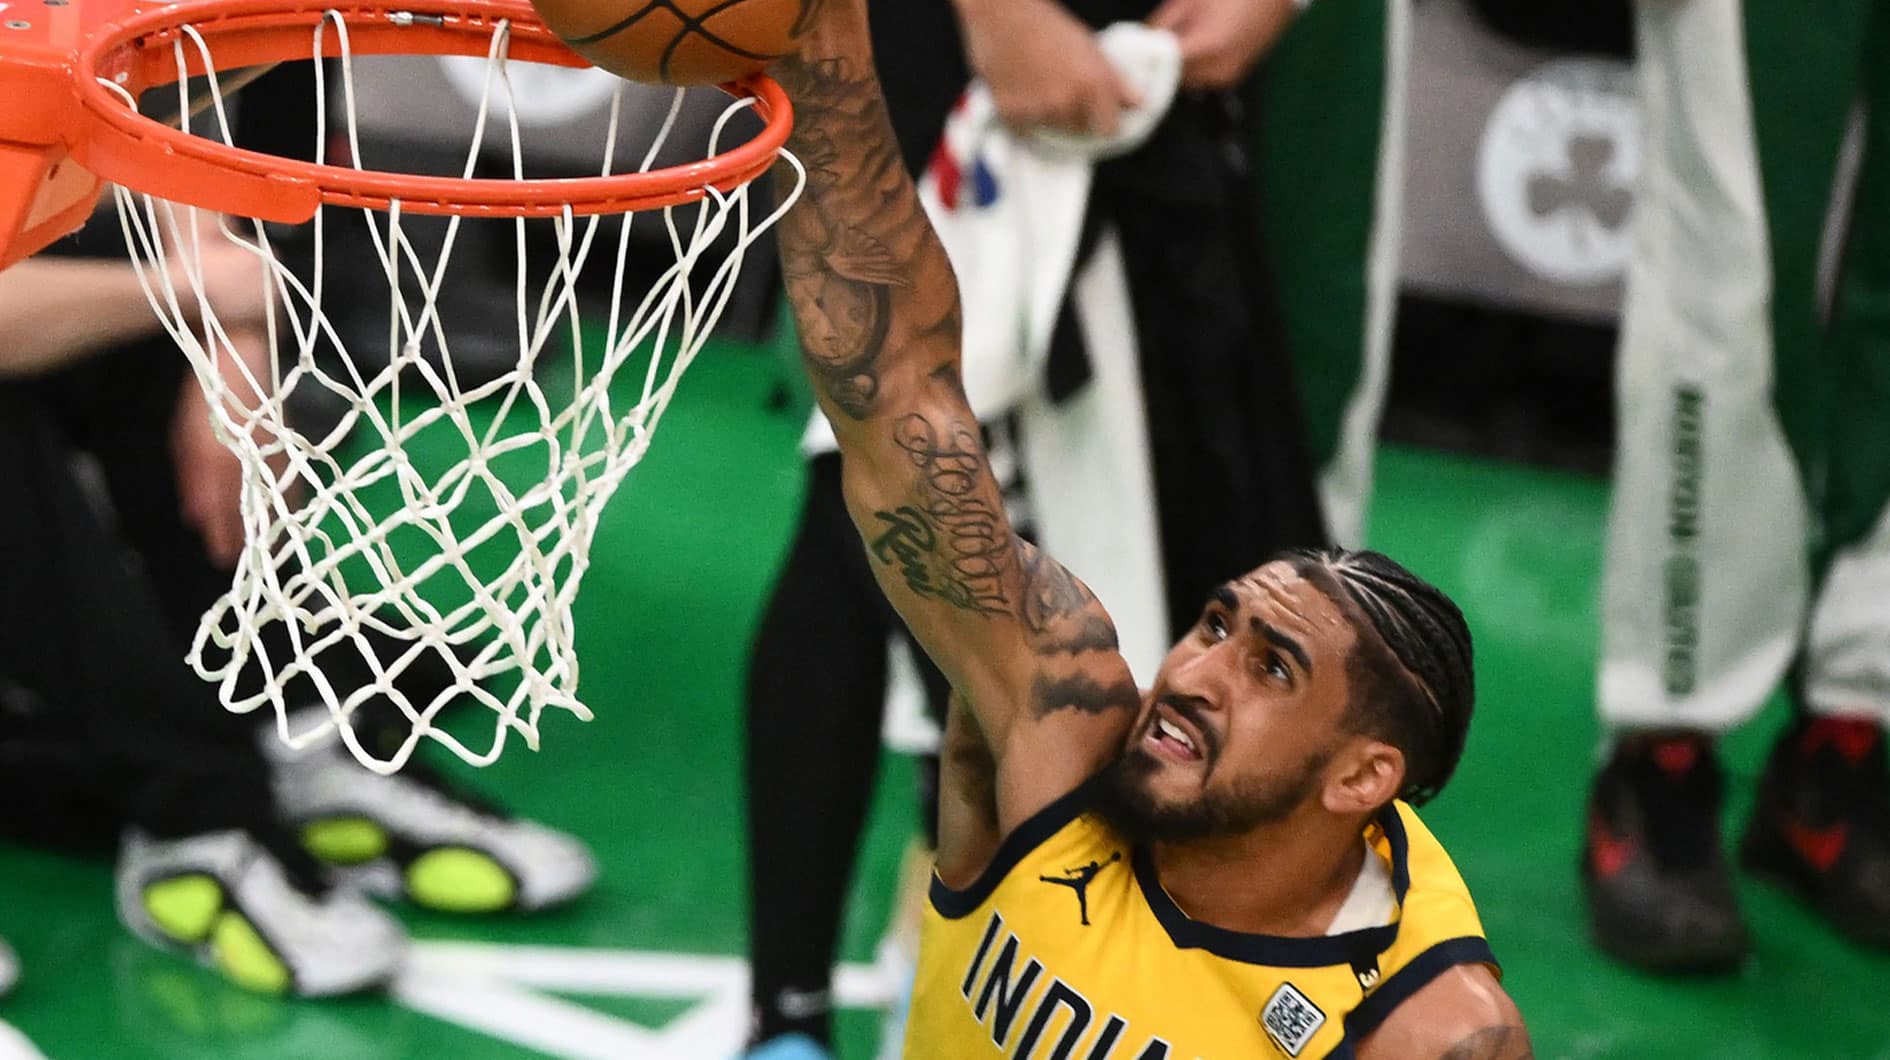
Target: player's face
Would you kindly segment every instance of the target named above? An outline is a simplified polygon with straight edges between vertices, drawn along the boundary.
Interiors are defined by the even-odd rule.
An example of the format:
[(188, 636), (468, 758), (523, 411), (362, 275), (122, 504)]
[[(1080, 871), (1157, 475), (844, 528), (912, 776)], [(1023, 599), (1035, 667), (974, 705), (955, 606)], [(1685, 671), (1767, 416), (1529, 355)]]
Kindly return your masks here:
[(1285, 562), (1274, 562), (1213, 592), (1194, 628), (1169, 652), (1112, 778), (1115, 799), (1151, 838), (1184, 839), (1237, 833), (1284, 818), (1316, 798), (1327, 766), (1349, 735), (1342, 727), (1348, 696), (1347, 663), (1357, 633), (1339, 606)]

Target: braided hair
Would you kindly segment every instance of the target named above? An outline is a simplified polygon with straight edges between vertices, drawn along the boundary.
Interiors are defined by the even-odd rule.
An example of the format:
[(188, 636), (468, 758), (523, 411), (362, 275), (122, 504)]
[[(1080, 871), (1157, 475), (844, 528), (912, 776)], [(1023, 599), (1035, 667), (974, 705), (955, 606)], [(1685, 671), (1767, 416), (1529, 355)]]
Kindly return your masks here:
[[(1461, 611), (1445, 594), (1381, 552), (1330, 548), (1293, 550), (1282, 557), (1350, 616), (1360, 637), (1347, 667), (1352, 696), (1344, 722), (1349, 728), (1396, 745), (1406, 757), (1406, 778), (1398, 796), (1415, 806), (1429, 800), (1445, 786), (1462, 756), (1475, 703), (1471, 636)], [(1367, 625), (1376, 636), (1365, 637)]]

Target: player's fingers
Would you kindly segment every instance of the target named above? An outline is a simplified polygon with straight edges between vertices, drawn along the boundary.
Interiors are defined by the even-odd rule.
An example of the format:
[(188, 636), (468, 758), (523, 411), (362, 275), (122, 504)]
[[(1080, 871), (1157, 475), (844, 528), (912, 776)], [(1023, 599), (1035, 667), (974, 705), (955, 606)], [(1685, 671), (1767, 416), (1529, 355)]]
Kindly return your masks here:
[(1111, 77), (1116, 105), (1120, 108), (1133, 108), (1141, 106), (1143, 102), (1143, 96), (1138, 87), (1111, 67)]
[(1184, 58), (1181, 77), (1181, 84), (1184, 89), (1197, 91), (1210, 88), (1207, 63), (1204, 59), (1197, 57), (1192, 59)]
[(204, 547), (205, 553), (214, 561), (221, 563), (217, 558), (221, 549), (221, 535), (217, 525), (217, 520), (209, 505), (200, 494), (193, 490), (183, 500), (183, 515), (185, 523), (195, 530)]
[(205, 530), (204, 538), (209, 557), (219, 568), (228, 569), (234, 566), (240, 554), (243, 543), (243, 531), (239, 511), (233, 506), (228, 510), (220, 513)]
[(1180, 29), (1193, 15), (1193, 5), (1191, 0), (1166, 0), (1147, 17), (1147, 23), (1150, 27), (1174, 31)]
[(241, 512), (241, 474), (234, 458), (219, 447), (218, 451), (205, 456), (206, 474), (211, 476), (204, 484), (202, 501), (204, 505), (202, 533), (210, 558), (219, 566), (226, 568), (233, 566), (243, 545), (244, 535)]
[(1095, 136), (1105, 138), (1113, 137), (1119, 128), (1121, 108), (1112, 92), (1093, 94), (1087, 98), (1085, 110), (1085, 130)]
[(1027, 130), (1043, 124), (1054, 116), (1055, 109), (1044, 95), (1012, 91), (998, 91), (994, 85), (993, 100), (999, 119), (1012, 129)]
[(1216, 50), (1199, 56), (1192, 61), (1184, 61), (1183, 72), (1183, 82), (1186, 87), (1196, 90), (1217, 91), (1229, 89), (1240, 83), (1251, 68), (1237, 57), (1222, 50)]
[(1048, 127), (1079, 134), (1092, 131), (1091, 115), (1096, 97), (1108, 89), (1100, 87), (1083, 72), (1072, 71), (1068, 79), (1058, 84), (1054, 92), (1046, 94), (1040, 101), (1034, 121), (1027, 123), (1026, 128), (1041, 128)]
[(1185, 66), (1190, 63), (1200, 61), (1219, 48), (1221, 42), (1212, 28), (1201, 22), (1196, 21), (1182, 24), (1174, 29), (1179, 50)]
[(1092, 122), (1090, 117), (1091, 109), (1086, 100), (1079, 99), (1068, 106), (1059, 109), (1036, 126), (1040, 128), (1051, 128), (1077, 134), (1089, 133), (1093, 131)]
[(1221, 40), (1206, 32), (1192, 31), (1179, 35), (1182, 64), (1182, 84), (1190, 90), (1227, 88), (1234, 78), (1228, 72), (1232, 63)]

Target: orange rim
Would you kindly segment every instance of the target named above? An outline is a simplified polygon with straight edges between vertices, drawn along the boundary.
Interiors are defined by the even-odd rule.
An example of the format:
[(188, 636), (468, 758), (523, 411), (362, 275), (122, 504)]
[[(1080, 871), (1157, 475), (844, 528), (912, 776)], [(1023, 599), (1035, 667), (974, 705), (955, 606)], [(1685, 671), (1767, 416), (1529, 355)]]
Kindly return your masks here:
[[(437, 0), (397, 9), (384, 4), (327, 4), (289, 0), (190, 0), (144, 10), (95, 30), (80, 50), (74, 72), (84, 128), (71, 147), (74, 158), (100, 177), (161, 198), (268, 221), (297, 223), (310, 219), (320, 204), (387, 210), (398, 200), (402, 212), (483, 217), (541, 217), (625, 213), (699, 201), (712, 189), (725, 192), (755, 179), (772, 167), (792, 128), (792, 109), (784, 90), (764, 74), (721, 87), (735, 97), (751, 99), (765, 126), (755, 138), (706, 160), (647, 172), (551, 180), (469, 179), (416, 175), (304, 162), (231, 147), (142, 116), (97, 79), (109, 79), (136, 98), (145, 90), (203, 74), (201, 53), (180, 27), (195, 26), (220, 70), (312, 57), (312, 32), (331, 9), (341, 13), (353, 55), (486, 55), (499, 22), (510, 21), (509, 58), (569, 67), (588, 67), (518, 0)], [(324, 34), (324, 57), (339, 57), (337, 34)], [(183, 37), (185, 68), (179, 70), (174, 45)]]

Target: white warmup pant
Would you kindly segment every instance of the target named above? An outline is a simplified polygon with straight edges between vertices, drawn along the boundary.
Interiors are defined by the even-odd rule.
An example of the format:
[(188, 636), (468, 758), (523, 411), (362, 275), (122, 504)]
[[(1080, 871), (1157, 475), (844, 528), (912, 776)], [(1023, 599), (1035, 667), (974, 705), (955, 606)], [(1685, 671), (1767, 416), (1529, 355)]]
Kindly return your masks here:
[(1818, 713), (1866, 715), (1890, 721), (1890, 513), (1868, 537), (1840, 549), (1807, 620), (1813, 523), (1808, 491), (1773, 404), (1772, 262), (1758, 160), (1742, 7), (1727, 0), (1647, 0), (1637, 5), (1640, 82), (1646, 147), (1618, 368), (1619, 438), (1603, 591), (1603, 623), (1598, 695), (1602, 720), (1615, 728), (1679, 727), (1721, 731), (1753, 716), (1803, 649), (1808, 707)]
[(1322, 505), (1331, 539), (1338, 545), (1356, 548), (1365, 545), (1374, 472), (1378, 428), (1389, 388), (1391, 349), (1399, 288), (1406, 140), (1406, 93), (1410, 66), (1411, 0), (1387, 0), (1385, 7), (1385, 65), (1378, 159), (1372, 207), (1374, 220), (1364, 263), (1366, 282), (1365, 316), (1357, 382), (1343, 408), (1337, 448), (1321, 467), (1319, 483)]

